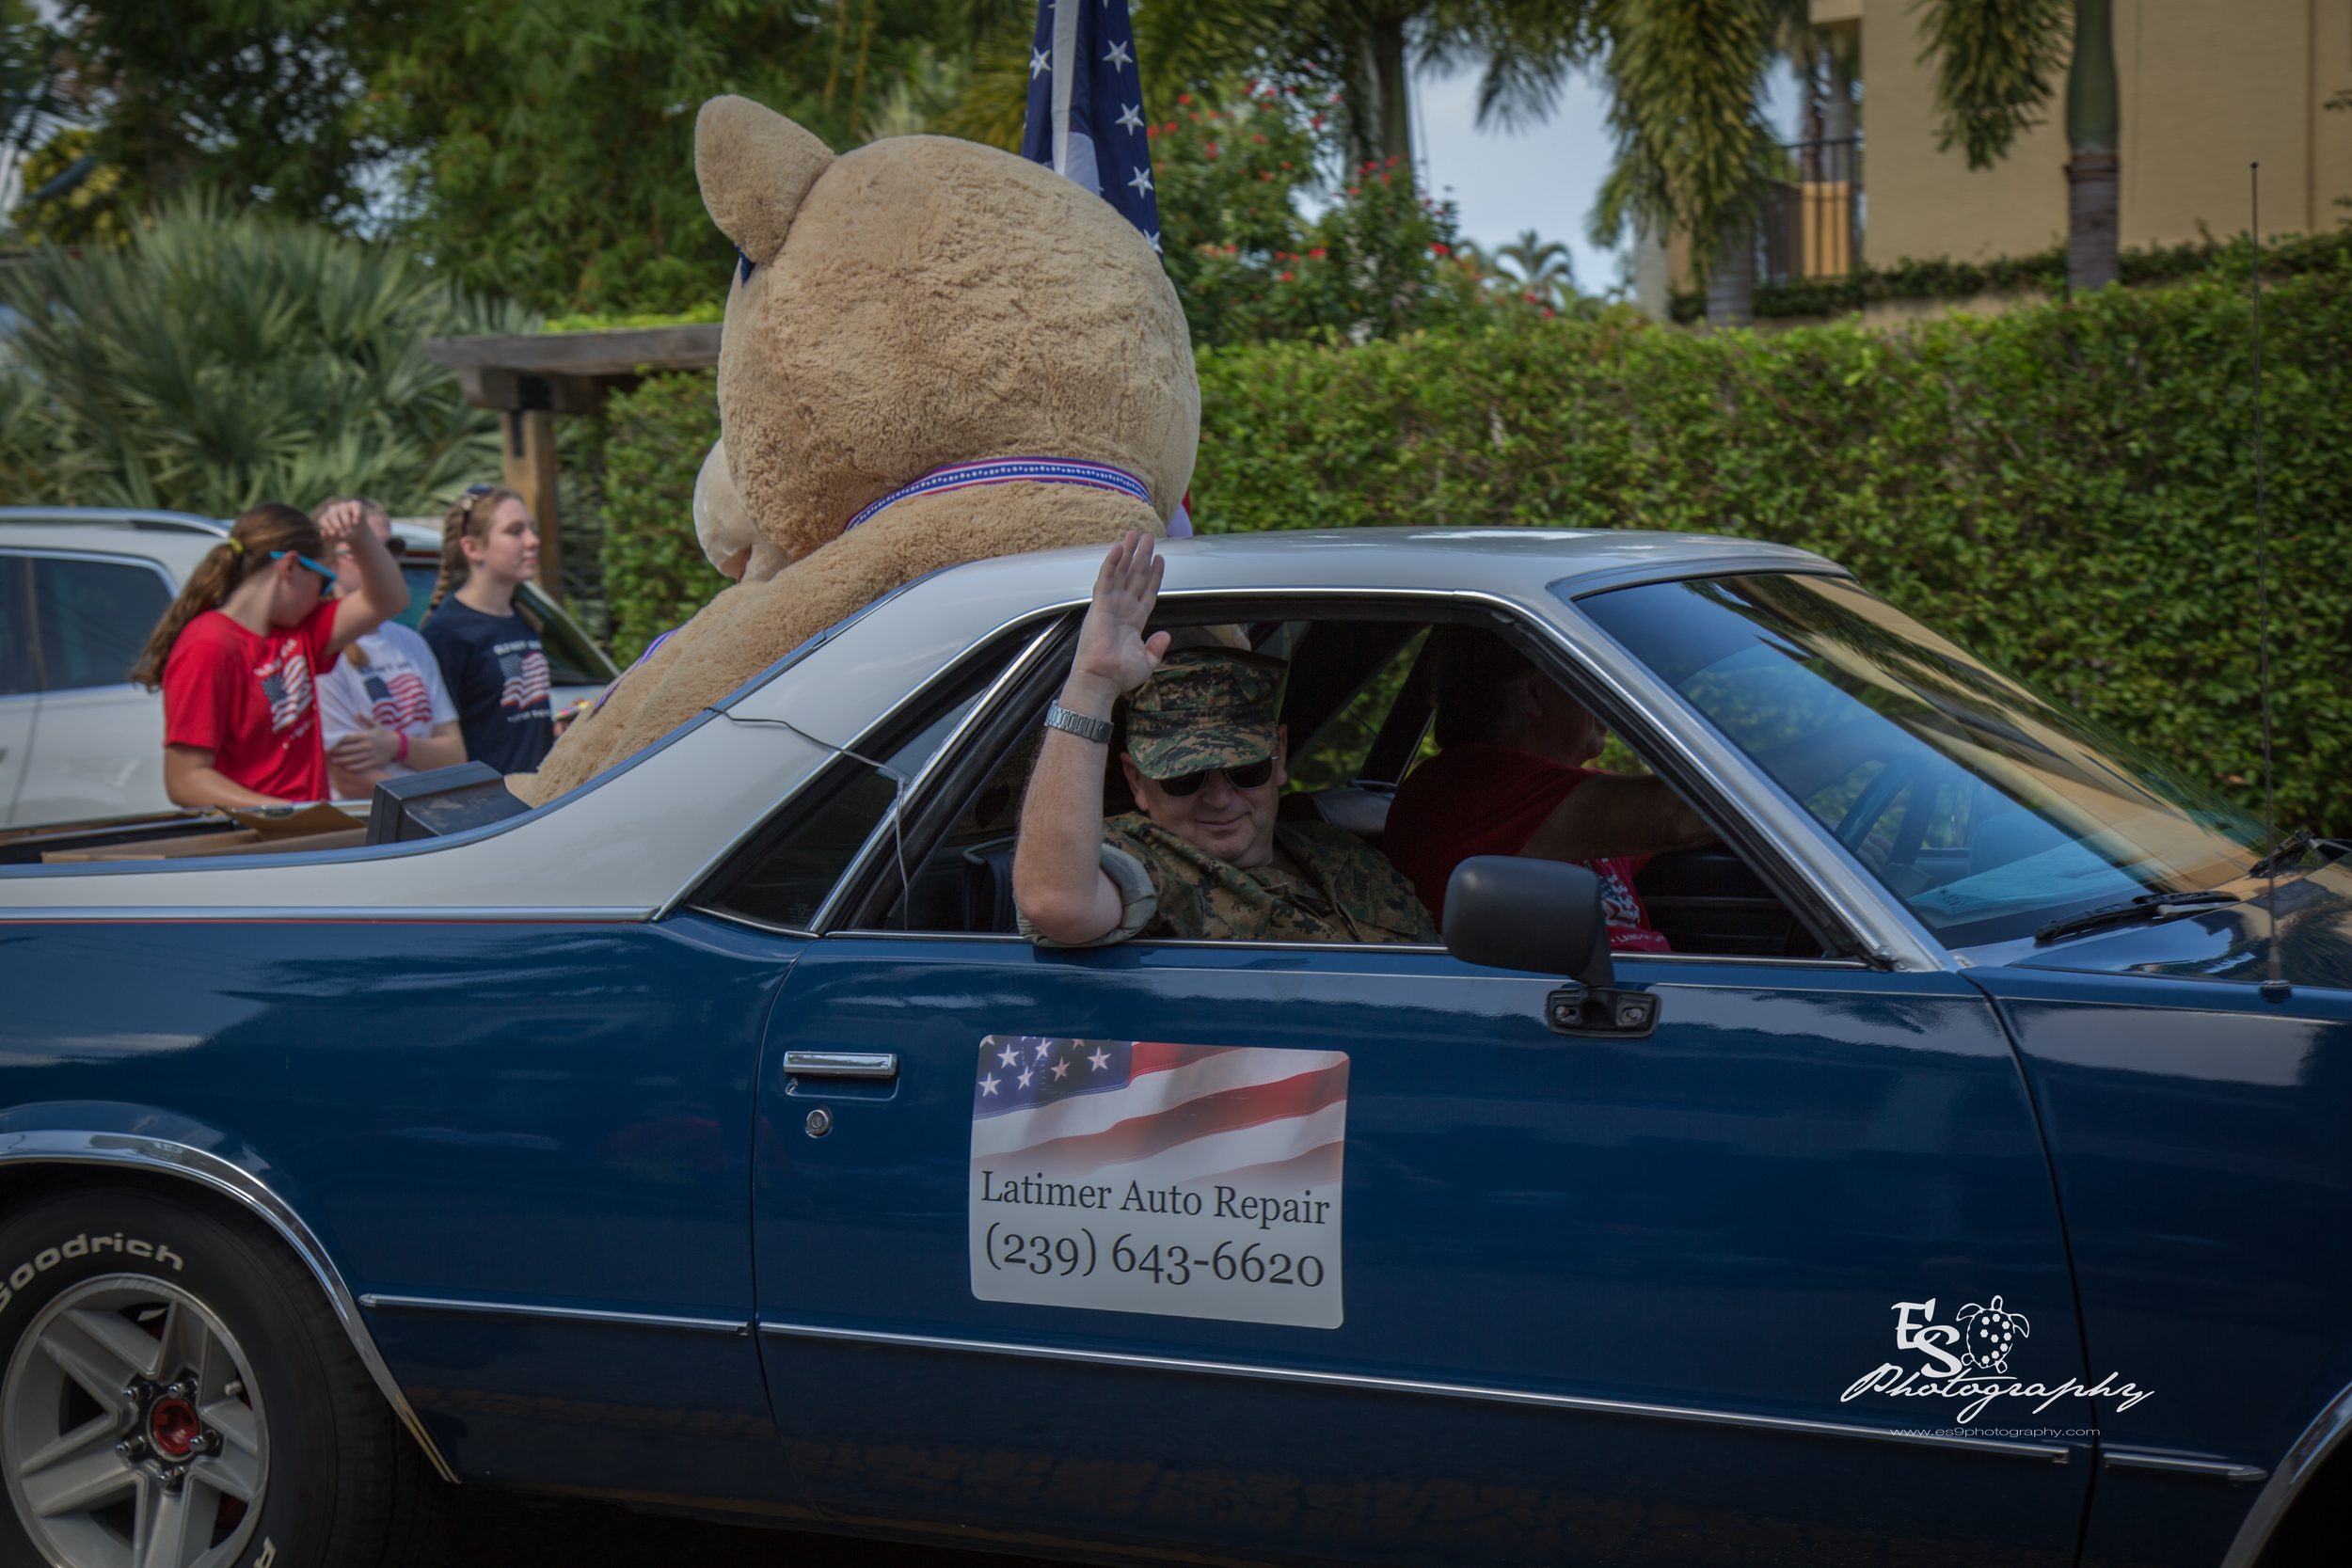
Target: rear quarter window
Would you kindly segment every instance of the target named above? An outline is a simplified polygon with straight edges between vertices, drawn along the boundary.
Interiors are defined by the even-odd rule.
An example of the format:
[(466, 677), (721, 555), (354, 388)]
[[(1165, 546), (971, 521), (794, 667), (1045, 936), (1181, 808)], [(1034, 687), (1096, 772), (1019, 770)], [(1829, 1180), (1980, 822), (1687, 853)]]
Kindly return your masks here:
[(56, 690), (124, 684), (146, 641), (170, 603), (171, 594), (162, 576), (147, 564), (36, 557), (30, 562), (45, 689)]

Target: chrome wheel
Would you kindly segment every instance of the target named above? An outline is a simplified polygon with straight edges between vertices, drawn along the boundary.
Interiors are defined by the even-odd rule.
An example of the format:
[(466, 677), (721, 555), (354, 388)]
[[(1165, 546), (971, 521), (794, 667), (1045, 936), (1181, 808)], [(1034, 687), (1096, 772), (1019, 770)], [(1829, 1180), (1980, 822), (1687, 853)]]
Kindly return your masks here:
[(268, 1477), (268, 1426), (248, 1360), (222, 1322), (192, 1294), (153, 1277), (117, 1274), (87, 1279), (48, 1303), (24, 1332), (0, 1386), (0, 1463), (20, 1522), (53, 1568), (208, 1568), (231, 1561), (251, 1535)]

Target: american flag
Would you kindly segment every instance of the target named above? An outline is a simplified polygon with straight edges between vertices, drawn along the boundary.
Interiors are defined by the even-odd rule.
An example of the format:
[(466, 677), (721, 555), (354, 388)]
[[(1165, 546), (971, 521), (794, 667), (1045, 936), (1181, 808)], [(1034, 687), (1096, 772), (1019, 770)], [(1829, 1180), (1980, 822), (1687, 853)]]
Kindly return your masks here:
[(370, 673), (363, 683), (376, 724), (391, 729), (410, 729), (431, 723), (432, 707), (429, 689), (423, 679), (412, 670), (401, 669), (388, 674)]
[(993, 1168), (1118, 1183), (1148, 1169), (1147, 1180), (1292, 1190), (1339, 1183), (1343, 1155), (1348, 1063), (1344, 1053), (993, 1035), (982, 1041), (974, 1090), (973, 1160)]
[(501, 653), (498, 657), (502, 679), (501, 707), (530, 707), (545, 702), (550, 693), (549, 669), (542, 651), (532, 650)]
[(1029, 63), (1029, 93), (1021, 155), (1050, 167), (1104, 197), (1159, 250), (1160, 231), (1142, 94), (1126, 0), (1041, 0)]
[(271, 711), (273, 732), (284, 732), (299, 724), (310, 712), (312, 695), (310, 674), (306, 654), (296, 645), (278, 649), (275, 658), (256, 672)]

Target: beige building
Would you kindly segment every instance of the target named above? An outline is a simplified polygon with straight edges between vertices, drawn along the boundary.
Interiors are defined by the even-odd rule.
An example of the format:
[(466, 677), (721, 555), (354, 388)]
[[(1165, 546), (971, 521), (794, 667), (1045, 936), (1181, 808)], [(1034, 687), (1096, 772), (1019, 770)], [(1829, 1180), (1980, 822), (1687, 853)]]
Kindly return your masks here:
[[(2223, 236), (2247, 228), (2249, 163), (2262, 166), (2262, 218), (2265, 234), (2332, 230), (2352, 217), (2340, 199), (2352, 197), (2352, 108), (2327, 110), (2329, 98), (2352, 93), (2352, 0), (2113, 0), (2114, 45), (2121, 94), (2121, 245), (2127, 249), (2195, 242), (2203, 228)], [(2063, 76), (2041, 122), (2019, 137), (2007, 159), (1988, 170), (1971, 171), (1961, 150), (1937, 151), (1931, 68), (1922, 60), (1916, 0), (1811, 0), (1814, 21), (1858, 36), (1860, 48), (1864, 260), (1882, 266), (1905, 258), (1976, 261), (2043, 251), (2064, 241), (2068, 223)]]

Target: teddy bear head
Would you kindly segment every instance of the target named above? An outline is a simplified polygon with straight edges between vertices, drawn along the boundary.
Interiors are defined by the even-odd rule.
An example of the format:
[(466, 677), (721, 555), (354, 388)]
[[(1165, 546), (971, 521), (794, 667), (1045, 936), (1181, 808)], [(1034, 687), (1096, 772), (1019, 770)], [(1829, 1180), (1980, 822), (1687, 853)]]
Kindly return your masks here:
[(1182, 308), (1150, 243), (1102, 198), (1046, 168), (993, 148), (938, 136), (888, 137), (838, 156), (792, 120), (738, 96), (707, 102), (697, 119), (696, 167), (707, 210), (740, 251), (725, 310), (718, 382), (723, 437), (705, 464), (693, 504), (698, 538), (723, 572), (758, 581), (838, 537), (860, 510), (947, 464), (1016, 457), (1076, 459), (1116, 467), (1144, 483), (1164, 523), (1189, 483), (1199, 430), (1199, 394)]

